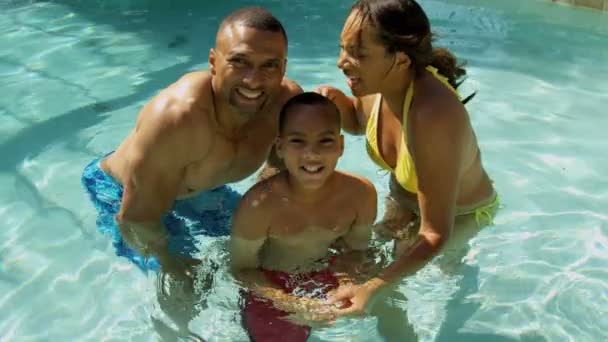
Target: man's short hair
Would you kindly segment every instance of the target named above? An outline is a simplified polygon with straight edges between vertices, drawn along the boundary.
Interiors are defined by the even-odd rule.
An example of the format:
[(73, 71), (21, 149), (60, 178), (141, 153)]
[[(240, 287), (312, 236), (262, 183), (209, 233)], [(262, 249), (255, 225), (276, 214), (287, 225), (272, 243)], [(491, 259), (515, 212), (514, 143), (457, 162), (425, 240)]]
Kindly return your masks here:
[(218, 34), (227, 26), (233, 24), (237, 24), (263, 31), (280, 32), (284, 38), (287, 45), (287, 35), (281, 22), (267, 10), (261, 7), (257, 7), (246, 7), (235, 11), (230, 14), (222, 21), (218, 30)]
[(338, 128), (341, 129), (341, 119), (339, 110), (333, 102), (326, 97), (315, 92), (304, 92), (289, 99), (283, 106), (280, 113), (279, 120), (279, 133), (282, 133), (285, 125), (288, 119), (289, 113), (292, 107), (299, 105), (311, 105), (326, 106), (330, 107), (334, 115), (335, 122)]

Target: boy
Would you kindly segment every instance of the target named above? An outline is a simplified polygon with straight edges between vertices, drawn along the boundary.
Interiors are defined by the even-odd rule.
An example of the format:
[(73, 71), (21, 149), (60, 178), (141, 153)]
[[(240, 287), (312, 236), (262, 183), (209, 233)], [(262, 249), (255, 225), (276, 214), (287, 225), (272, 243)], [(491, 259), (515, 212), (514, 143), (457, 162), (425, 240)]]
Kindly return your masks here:
[(345, 250), (366, 250), (371, 236), (371, 227), (376, 218), (377, 202), (376, 190), (369, 180), (335, 170), (338, 159), (342, 155), (344, 146), (339, 112), (333, 103), (321, 95), (309, 92), (295, 96), (283, 106), (279, 120), (279, 136), (276, 143), (277, 154), (285, 164), (285, 170), (255, 185), (245, 194), (234, 215), (230, 248), (232, 269), (235, 276), (250, 292), (245, 295), (243, 323), (253, 341), (305, 341), (310, 333), (310, 327), (297, 325), (285, 319), (292, 312), (291, 320), (332, 320), (332, 308), (323, 302), (325, 294), (338, 286), (338, 280), (328, 268), (332, 259), (328, 257), (330, 248), (340, 244)]

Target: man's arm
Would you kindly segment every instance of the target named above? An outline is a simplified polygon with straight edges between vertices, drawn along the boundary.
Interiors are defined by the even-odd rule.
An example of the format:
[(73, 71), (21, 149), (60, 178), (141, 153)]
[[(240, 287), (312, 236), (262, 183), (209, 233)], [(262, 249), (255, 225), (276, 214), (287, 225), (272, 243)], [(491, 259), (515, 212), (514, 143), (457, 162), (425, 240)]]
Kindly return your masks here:
[[(276, 153), (275, 144), (273, 143), (269, 154), (265, 164), (262, 169), (258, 174), (257, 181), (261, 181), (267, 179), (281, 171), (285, 169), (283, 161), (278, 157)], [(295, 82), (288, 79), (284, 79), (283, 84), (283, 94), (280, 102), (279, 111), (284, 104), (291, 98), (303, 92), (302, 88)], [(277, 115), (277, 133), (278, 131), (278, 113)]]
[(275, 146), (274, 142), (268, 157), (262, 169), (258, 174), (257, 179), (258, 182), (269, 178), (277, 174), (281, 171), (285, 169), (285, 166), (282, 160), (278, 157)]
[(126, 166), (127, 170), (123, 185), (124, 189), (121, 207), (116, 217), (119, 228), (127, 243), (143, 256), (156, 256), (163, 267), (170, 264), (172, 260), (168, 253), (166, 229), (160, 220), (169, 210), (176, 198), (185, 168), (189, 161), (186, 145), (194, 142), (201, 148), (209, 148), (209, 134), (192, 134), (193, 130), (201, 129), (200, 121), (194, 122), (186, 111), (190, 109), (181, 107), (181, 103), (162, 92), (158, 96), (142, 109), (127, 156)]

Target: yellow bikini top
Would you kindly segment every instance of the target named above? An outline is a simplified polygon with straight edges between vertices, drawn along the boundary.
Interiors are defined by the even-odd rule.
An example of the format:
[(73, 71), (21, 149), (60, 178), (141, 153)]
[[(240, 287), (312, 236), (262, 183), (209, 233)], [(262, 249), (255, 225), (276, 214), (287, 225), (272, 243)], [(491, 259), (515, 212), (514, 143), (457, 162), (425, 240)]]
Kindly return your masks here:
[[(401, 141), (397, 156), (396, 167), (393, 169), (385, 162), (380, 153), (377, 136), (377, 125), (382, 99), (381, 94), (377, 95), (368, 120), (366, 128), (366, 134), (367, 142), (366, 146), (368, 155), (380, 167), (393, 173), (401, 186), (410, 193), (417, 193), (417, 177), (413, 160), (409, 152), (407, 145), (407, 119), (414, 92), (414, 82), (412, 82), (408, 88), (405, 99), (403, 108), (402, 129)], [(446, 77), (438, 74), (437, 69), (428, 65), (425, 69), (430, 72), (433, 76), (446, 86), (460, 98), (457, 92), (449, 83)]]

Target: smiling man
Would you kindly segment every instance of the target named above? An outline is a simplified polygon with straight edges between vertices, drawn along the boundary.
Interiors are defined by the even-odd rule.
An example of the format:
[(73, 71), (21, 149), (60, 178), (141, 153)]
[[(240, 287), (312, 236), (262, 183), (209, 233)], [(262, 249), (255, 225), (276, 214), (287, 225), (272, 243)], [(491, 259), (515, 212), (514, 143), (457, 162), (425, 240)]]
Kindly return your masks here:
[(279, 110), (286, 101), (302, 91), (297, 84), (284, 78), (286, 68), (287, 36), (281, 24), (270, 12), (254, 7), (239, 10), (226, 17), (221, 24), (216, 37), (216, 46), (209, 52), (209, 70), (188, 73), (162, 91), (143, 107), (138, 117), (135, 127), (115, 151), (93, 161), (85, 168), (82, 181), (98, 212), (97, 224), (100, 232), (111, 234), (117, 255), (127, 257), (143, 270), (162, 270), (179, 278), (190, 277), (190, 267), (194, 262), (191, 256), (195, 250), (194, 236), (201, 234), (214, 236), (229, 235), (230, 216), (241, 196), (226, 185), (244, 179), (259, 169), (268, 158), (277, 132)]

